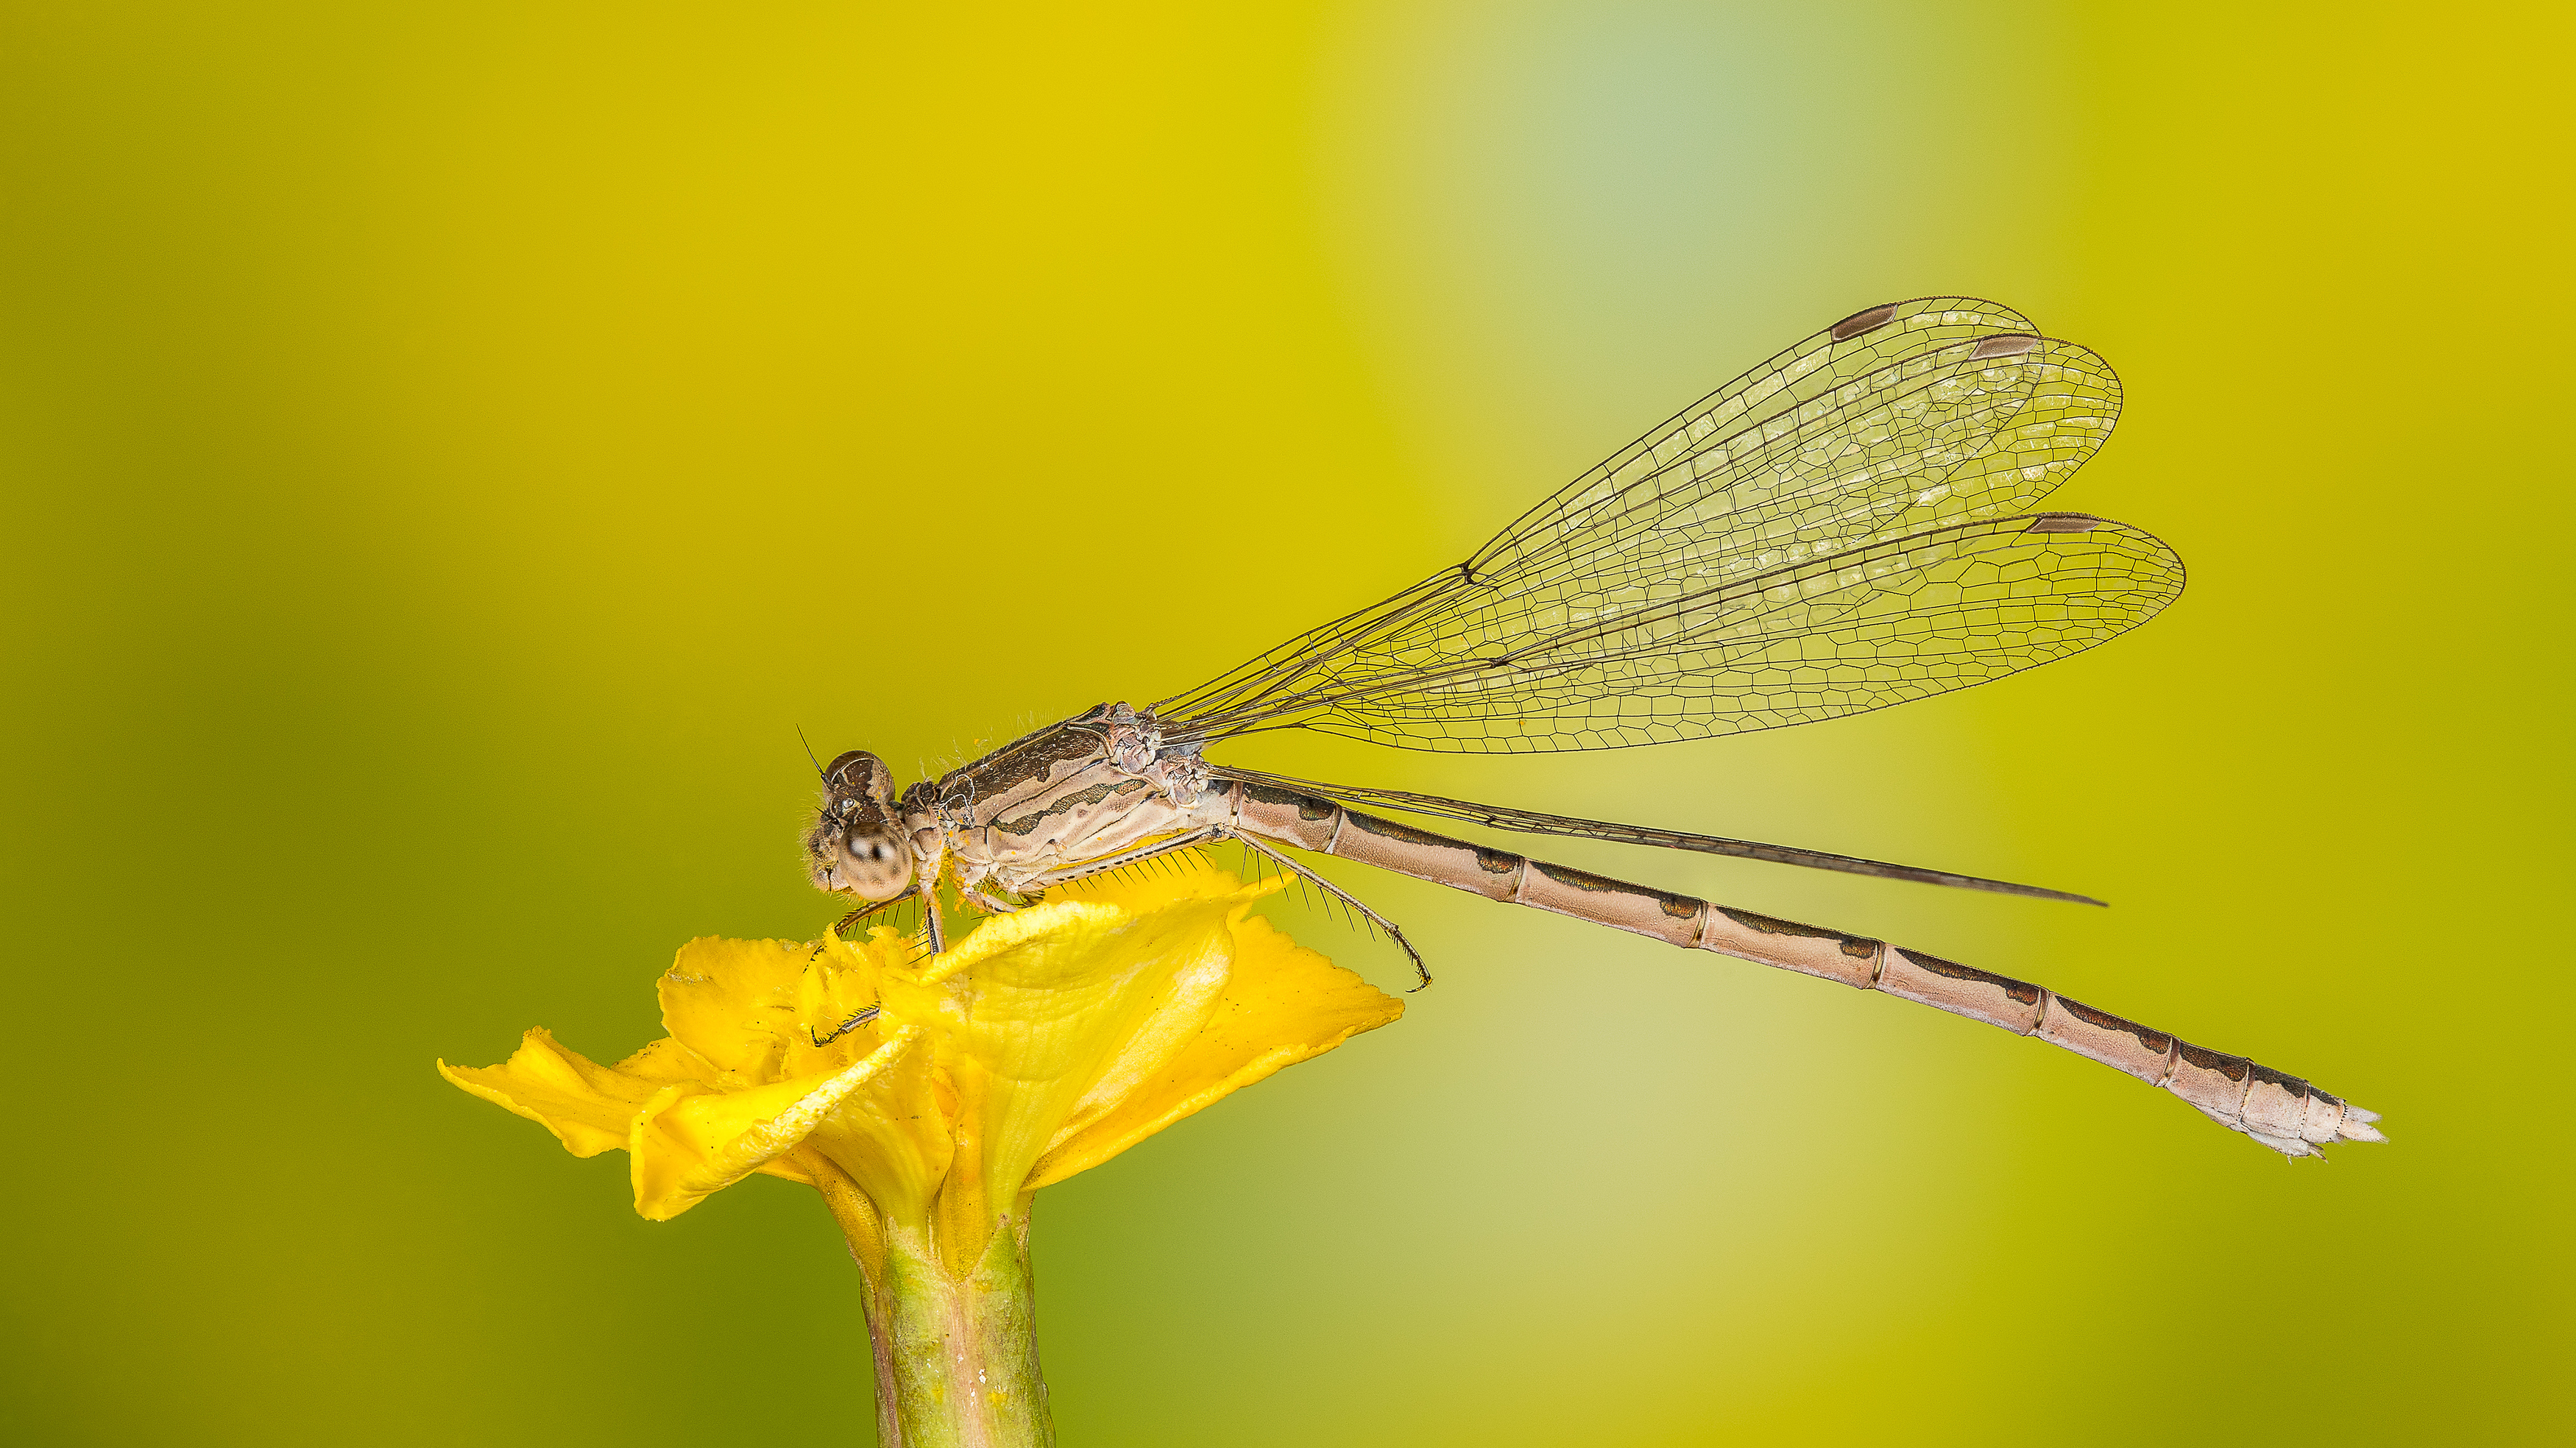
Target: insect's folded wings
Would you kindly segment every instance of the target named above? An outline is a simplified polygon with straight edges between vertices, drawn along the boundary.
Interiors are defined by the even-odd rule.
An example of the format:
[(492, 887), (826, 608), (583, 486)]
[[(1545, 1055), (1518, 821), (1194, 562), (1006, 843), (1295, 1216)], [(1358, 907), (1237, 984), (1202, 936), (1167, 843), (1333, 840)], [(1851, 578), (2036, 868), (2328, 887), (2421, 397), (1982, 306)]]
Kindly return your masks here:
[(1409, 791), (1318, 782), (1226, 766), (1214, 771), (1215, 777), (1292, 790), (1350, 806), (1384, 809), (1480, 824), (1511, 832), (1606, 841), (1711, 854), (2027, 897), (2096, 905), (2106, 902), (2078, 894), (1954, 872), (1741, 839), (1551, 814)]
[(2140, 531), (2089, 517), (2028, 511), (2095, 452), (2118, 416), (2119, 383), (2097, 356), (1989, 303), (1945, 297), (1870, 309), (1807, 339), (1639, 440), (1514, 522), (1467, 561), (1158, 706), (1170, 738), (1206, 740), (1263, 728), (1300, 727), (1407, 747), (1462, 752), (1534, 752), (1667, 742), (1808, 722), (1962, 688), (2090, 647), (2150, 617), (2181, 590), (2183, 569), (2169, 549)]

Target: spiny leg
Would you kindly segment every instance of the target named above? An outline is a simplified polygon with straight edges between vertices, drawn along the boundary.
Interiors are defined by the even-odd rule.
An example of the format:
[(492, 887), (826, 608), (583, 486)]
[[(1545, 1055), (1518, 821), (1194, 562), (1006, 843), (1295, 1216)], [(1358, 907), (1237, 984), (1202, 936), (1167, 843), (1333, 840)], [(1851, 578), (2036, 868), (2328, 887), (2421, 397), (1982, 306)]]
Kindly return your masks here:
[(848, 913), (831, 927), (831, 933), (836, 936), (844, 935), (848, 930), (868, 917), (910, 898), (916, 893), (915, 888), (907, 888), (903, 893), (886, 900), (870, 902)]
[[(872, 902), (850, 912), (831, 927), (831, 934), (837, 938), (866, 918), (912, 897), (915, 892), (908, 888), (904, 893), (883, 901)], [(827, 1034), (817, 1034), (808, 1028), (809, 1038), (817, 1048), (827, 1045), (872, 1020), (879, 1014), (880, 1006), (870, 1005), (859, 1010)], [(815, 953), (819, 955), (822, 948), (818, 946)]]
[[(880, 1014), (881, 1006), (872, 1004), (857, 1011), (827, 1034), (816, 1034), (808, 1027), (809, 1037), (817, 1048), (827, 1045), (853, 1030), (875, 1019)], [(928, 939), (928, 954), (935, 956), (944, 950), (944, 933), (934, 892), (920, 892), (924, 900), (924, 926)], [(836, 933), (857, 919), (911, 896), (918, 891), (908, 890), (905, 894), (855, 911), (835, 928)]]
[(945, 932), (935, 887), (923, 892), (924, 907), (924, 929), (926, 934), (927, 954), (934, 957), (945, 952)]
[(1284, 855), (1245, 835), (1235, 834), (1230, 837), (1242, 845), (1317, 886), (1385, 931), (1409, 958), (1420, 980), (1414, 990), (1428, 986), (1432, 979), (1422, 958), (1397, 926), (1348, 893)]
[(879, 1005), (872, 1004), (857, 1011), (828, 1034), (816, 1035), (809, 1026), (809, 1037), (817, 1048), (828, 1045), (842, 1036), (877, 1017), (882, 1009)]
[(1021, 892), (1031, 897), (1014, 902), (995, 894), (989, 894), (978, 887), (970, 887), (960, 891), (966, 901), (989, 914), (1002, 914), (1013, 913), (1039, 903), (1035, 892)]
[(1112, 872), (1164, 854), (1184, 850), (1228, 835), (1221, 827), (1209, 826), (1177, 837), (1158, 841), (1115, 855), (1048, 875), (1047, 885), (1034, 894), (1054, 885)]
[[(870, 902), (848, 913), (831, 927), (832, 936), (839, 937), (865, 919), (921, 894), (917, 885), (887, 900)], [(857, 1011), (827, 1034), (818, 1034), (808, 1027), (809, 1038), (817, 1048), (827, 1045), (877, 1017), (881, 1008), (877, 1005), (869, 1005)], [(924, 911), (932, 932), (932, 954), (938, 951), (937, 916), (934, 902)], [(822, 948), (818, 944), (815, 953), (819, 956)]]

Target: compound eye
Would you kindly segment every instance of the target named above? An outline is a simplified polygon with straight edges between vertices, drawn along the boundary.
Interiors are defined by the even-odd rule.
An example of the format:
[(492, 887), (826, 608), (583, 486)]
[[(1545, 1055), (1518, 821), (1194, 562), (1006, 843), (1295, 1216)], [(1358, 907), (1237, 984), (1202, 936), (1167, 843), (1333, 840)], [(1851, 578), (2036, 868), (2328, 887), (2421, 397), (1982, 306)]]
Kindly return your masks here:
[(852, 859), (858, 861), (883, 862), (892, 858), (895, 852), (882, 836), (854, 832), (845, 839), (845, 850)]

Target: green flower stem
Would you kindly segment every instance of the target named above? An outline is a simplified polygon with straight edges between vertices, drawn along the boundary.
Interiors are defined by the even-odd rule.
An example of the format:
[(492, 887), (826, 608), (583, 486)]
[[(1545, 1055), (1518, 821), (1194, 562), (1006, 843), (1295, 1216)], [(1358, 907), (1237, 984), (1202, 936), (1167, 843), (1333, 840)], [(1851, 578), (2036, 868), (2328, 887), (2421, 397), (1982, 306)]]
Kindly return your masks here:
[(869, 1283), (868, 1316), (876, 1364), (880, 1441), (886, 1448), (1046, 1448), (1055, 1442), (1035, 1341), (1033, 1286), (1027, 1256), (1028, 1197), (998, 1228), (968, 1275), (951, 1275), (928, 1231), (884, 1223), (882, 1266)]

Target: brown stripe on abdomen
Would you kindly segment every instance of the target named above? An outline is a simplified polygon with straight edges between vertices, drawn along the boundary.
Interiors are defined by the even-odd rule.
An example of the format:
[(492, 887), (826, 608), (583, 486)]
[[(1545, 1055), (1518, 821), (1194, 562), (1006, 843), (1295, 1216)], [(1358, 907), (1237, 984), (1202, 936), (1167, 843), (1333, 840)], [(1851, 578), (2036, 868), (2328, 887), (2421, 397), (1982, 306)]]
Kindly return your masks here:
[(1520, 903), (1689, 947), (1696, 938), (1698, 921), (1706, 908), (1704, 902), (1548, 862), (1532, 861), (1520, 888)]
[(2041, 1038), (2154, 1084), (2161, 1081), (2172, 1060), (2176, 1039), (2170, 1035), (2058, 995), (2035, 1033)]
[(1340, 806), (1316, 797), (1274, 787), (1246, 783), (1241, 787), (1240, 822), (1254, 834), (1324, 853), (1332, 840), (1341, 812)]
[(1727, 907), (1711, 905), (1699, 947), (1709, 951), (1868, 989), (1874, 983), (1883, 946), (1879, 941)]
[(2041, 987), (1920, 952), (1887, 947), (1877, 987), (1889, 994), (1983, 1021), (2022, 1034), (2031, 1034), (2039, 1025), (2047, 992)]
[(2227, 1120), (2239, 1116), (2251, 1079), (2252, 1062), (2185, 1042), (2179, 1045), (2169, 1090), (2203, 1110)]
[[(1511, 899), (1519, 863), (1518, 858), (1361, 812), (1345, 810), (1341, 828), (1331, 847), (1332, 855), (1500, 900)], [(1510, 864), (1500, 871), (1491, 867), (1497, 858)]]

